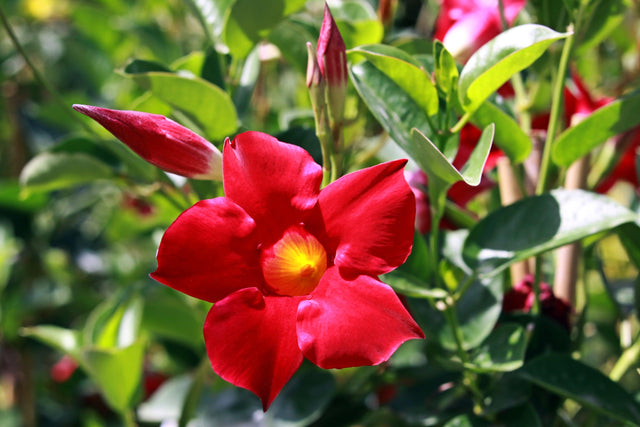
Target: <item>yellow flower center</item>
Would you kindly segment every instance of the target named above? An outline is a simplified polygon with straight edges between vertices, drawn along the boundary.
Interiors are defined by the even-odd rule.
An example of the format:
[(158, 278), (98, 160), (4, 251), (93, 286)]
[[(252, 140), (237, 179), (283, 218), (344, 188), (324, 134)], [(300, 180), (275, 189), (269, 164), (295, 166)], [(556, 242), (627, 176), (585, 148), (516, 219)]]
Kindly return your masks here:
[(292, 227), (286, 231), (280, 239), (270, 247), (264, 250), (261, 255), (261, 263), (264, 278), (269, 288), (275, 293), (281, 295), (295, 296), (306, 295), (313, 291), (318, 284), (327, 267), (326, 252), (321, 243), (312, 235), (300, 227)]

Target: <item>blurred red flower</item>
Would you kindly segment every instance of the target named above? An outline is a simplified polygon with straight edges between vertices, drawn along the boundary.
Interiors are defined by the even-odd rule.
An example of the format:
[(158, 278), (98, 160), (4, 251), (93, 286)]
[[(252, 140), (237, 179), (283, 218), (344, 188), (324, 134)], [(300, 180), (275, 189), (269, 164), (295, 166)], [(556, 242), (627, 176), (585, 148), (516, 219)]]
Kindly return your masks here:
[(388, 359), (405, 340), (425, 337), (391, 288), (380, 281), (377, 276), (391, 271), (406, 260), (413, 243), (414, 198), (402, 172), (406, 161), (393, 161), (348, 174), (320, 190), (322, 171), (306, 151), (259, 132), (246, 132), (225, 143), (223, 154), (223, 183), (226, 196), (199, 202), (179, 216), (166, 232), (158, 250), (158, 268), (151, 277), (186, 294), (214, 303), (204, 324), (205, 345), (214, 371), (229, 382), (252, 391), (260, 397), (265, 411), (305, 358), (323, 368), (339, 368), (378, 364)]
[[(451, 53), (455, 57), (462, 62), (466, 62), (473, 53), (504, 30), (500, 10), (500, 0), (441, 0), (441, 8), (436, 20), (434, 38), (440, 40)], [(526, 0), (503, 0), (504, 10), (504, 17), (508, 25), (513, 24), (519, 12), (526, 5)]]
[[(552, 289), (547, 283), (541, 282), (539, 300), (542, 314), (552, 318), (567, 330), (570, 330), (570, 317), (572, 310), (571, 305), (565, 300), (555, 296)], [(534, 303), (535, 297), (533, 286), (533, 275), (528, 275), (520, 282), (515, 285), (504, 295), (502, 311), (506, 313), (516, 311), (529, 312)]]

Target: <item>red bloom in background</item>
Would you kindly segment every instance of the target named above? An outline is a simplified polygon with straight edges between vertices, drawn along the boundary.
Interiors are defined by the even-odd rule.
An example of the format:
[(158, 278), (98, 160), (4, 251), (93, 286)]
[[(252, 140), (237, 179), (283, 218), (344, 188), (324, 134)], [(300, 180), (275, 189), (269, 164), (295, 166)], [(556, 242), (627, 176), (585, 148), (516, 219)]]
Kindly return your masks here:
[[(420, 170), (408, 173), (407, 179), (416, 199), (416, 220), (415, 225), (419, 232), (423, 234), (431, 231), (431, 212), (427, 189), (428, 179), (425, 173)], [(471, 186), (462, 181), (457, 182), (451, 186), (447, 193), (448, 199), (463, 207), (476, 196), (493, 187), (495, 183), (484, 174), (478, 186)], [(481, 135), (481, 130), (470, 124), (466, 124), (461, 131), (459, 148), (452, 165), (459, 169), (467, 162)], [(493, 145), (485, 164), (485, 170), (493, 169), (498, 158), (503, 155), (501, 151)], [(453, 230), (458, 228), (444, 216), (439, 228)]]
[[(464, 63), (480, 47), (502, 32), (504, 28), (501, 18), (498, 0), (441, 0), (441, 8), (435, 24), (435, 31), (434, 38), (440, 40), (451, 53), (455, 57)], [(526, 0), (503, 0), (505, 19), (509, 25), (513, 24), (519, 12), (526, 5)]]
[(415, 206), (413, 195), (403, 176), (404, 161), (389, 162), (349, 174), (320, 190), (322, 171), (306, 151), (259, 132), (246, 132), (225, 143), (223, 154), (223, 183), (226, 196), (199, 202), (179, 216), (166, 232), (158, 250), (158, 268), (151, 276), (160, 282), (192, 296), (214, 303), (205, 321), (204, 333), (207, 350), (214, 371), (231, 383), (251, 390), (261, 398), (265, 411), (305, 358), (323, 368), (339, 368), (378, 364), (388, 359), (398, 346), (407, 340), (425, 337), (390, 287), (378, 280), (377, 276), (389, 272), (405, 261), (412, 247)]
[[(552, 318), (567, 330), (570, 330), (570, 317), (572, 310), (571, 305), (565, 300), (555, 296), (552, 289), (547, 283), (541, 282), (539, 300), (542, 314)], [(502, 311), (506, 313), (516, 311), (530, 312), (534, 302), (535, 296), (533, 289), (533, 275), (527, 275), (521, 282), (515, 285), (504, 295)]]

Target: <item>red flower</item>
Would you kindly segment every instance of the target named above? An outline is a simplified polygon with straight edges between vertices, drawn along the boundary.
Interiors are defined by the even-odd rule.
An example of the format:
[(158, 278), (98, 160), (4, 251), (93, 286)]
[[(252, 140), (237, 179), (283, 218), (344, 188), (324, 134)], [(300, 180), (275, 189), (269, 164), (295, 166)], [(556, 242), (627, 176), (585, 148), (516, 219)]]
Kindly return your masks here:
[(188, 129), (161, 115), (132, 111), (115, 110), (85, 105), (75, 104), (73, 108), (95, 120), (145, 160), (163, 170), (190, 178), (220, 180), (222, 176), (221, 165), (221, 155), (218, 149), (208, 141)]
[(77, 362), (68, 355), (65, 355), (57, 361), (50, 369), (50, 375), (53, 381), (60, 383), (65, 382), (71, 377), (78, 367)]
[[(441, 0), (441, 9), (436, 21), (434, 38), (440, 40), (451, 53), (455, 57), (464, 62), (478, 49), (503, 31), (503, 27), (498, 0)], [(509, 26), (513, 23), (521, 9), (525, 6), (526, 0), (503, 0), (505, 18)]]
[(411, 190), (401, 174), (405, 161), (393, 161), (349, 174), (320, 190), (322, 171), (306, 151), (259, 132), (246, 132), (225, 143), (223, 153), (224, 197), (201, 201), (183, 213), (166, 231), (158, 251), (158, 268), (151, 276), (160, 282), (192, 296), (214, 303), (205, 321), (204, 333), (207, 350), (214, 371), (231, 383), (251, 390), (261, 398), (265, 411), (305, 358), (323, 368), (339, 368), (378, 364), (388, 359), (398, 346), (406, 340), (424, 337), (391, 288), (378, 280), (377, 276), (392, 270), (404, 262), (412, 246), (415, 205)]
[[(570, 317), (572, 309), (570, 304), (565, 300), (555, 296), (552, 289), (547, 283), (541, 282), (539, 300), (542, 314), (552, 318), (567, 330), (570, 330)], [(520, 311), (529, 312), (534, 303), (535, 297), (533, 289), (533, 275), (527, 275), (521, 282), (515, 285), (504, 295), (502, 311), (506, 313), (516, 311)]]

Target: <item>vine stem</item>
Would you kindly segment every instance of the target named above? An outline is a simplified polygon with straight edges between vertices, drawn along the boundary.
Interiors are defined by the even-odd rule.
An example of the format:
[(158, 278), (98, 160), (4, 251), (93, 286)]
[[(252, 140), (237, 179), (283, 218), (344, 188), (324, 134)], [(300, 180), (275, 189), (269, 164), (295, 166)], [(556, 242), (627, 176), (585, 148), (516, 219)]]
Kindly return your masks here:
[(554, 143), (561, 111), (561, 103), (563, 96), (565, 77), (570, 57), (574, 39), (573, 28), (571, 24), (568, 29), (569, 35), (565, 41), (562, 52), (558, 68), (558, 72), (553, 90), (553, 94), (549, 122), (545, 144), (544, 144), (540, 170), (539, 180), (537, 184), (536, 191), (537, 195), (544, 193), (548, 186), (551, 152)]
[(609, 378), (614, 381), (618, 381), (628, 371), (631, 366), (637, 362), (640, 357), (640, 335), (633, 344), (622, 353), (622, 354), (610, 372)]
[(25, 62), (32, 72), (34, 77), (46, 90), (52, 97), (53, 101), (74, 121), (78, 123), (90, 134), (96, 135), (95, 131), (83, 120), (71, 110), (71, 103), (67, 103), (50, 82), (43, 75), (31, 60), (22, 45), (18, 39), (1, 6), (0, 7), (0, 20), (13, 44), (16, 50), (23, 58)]

